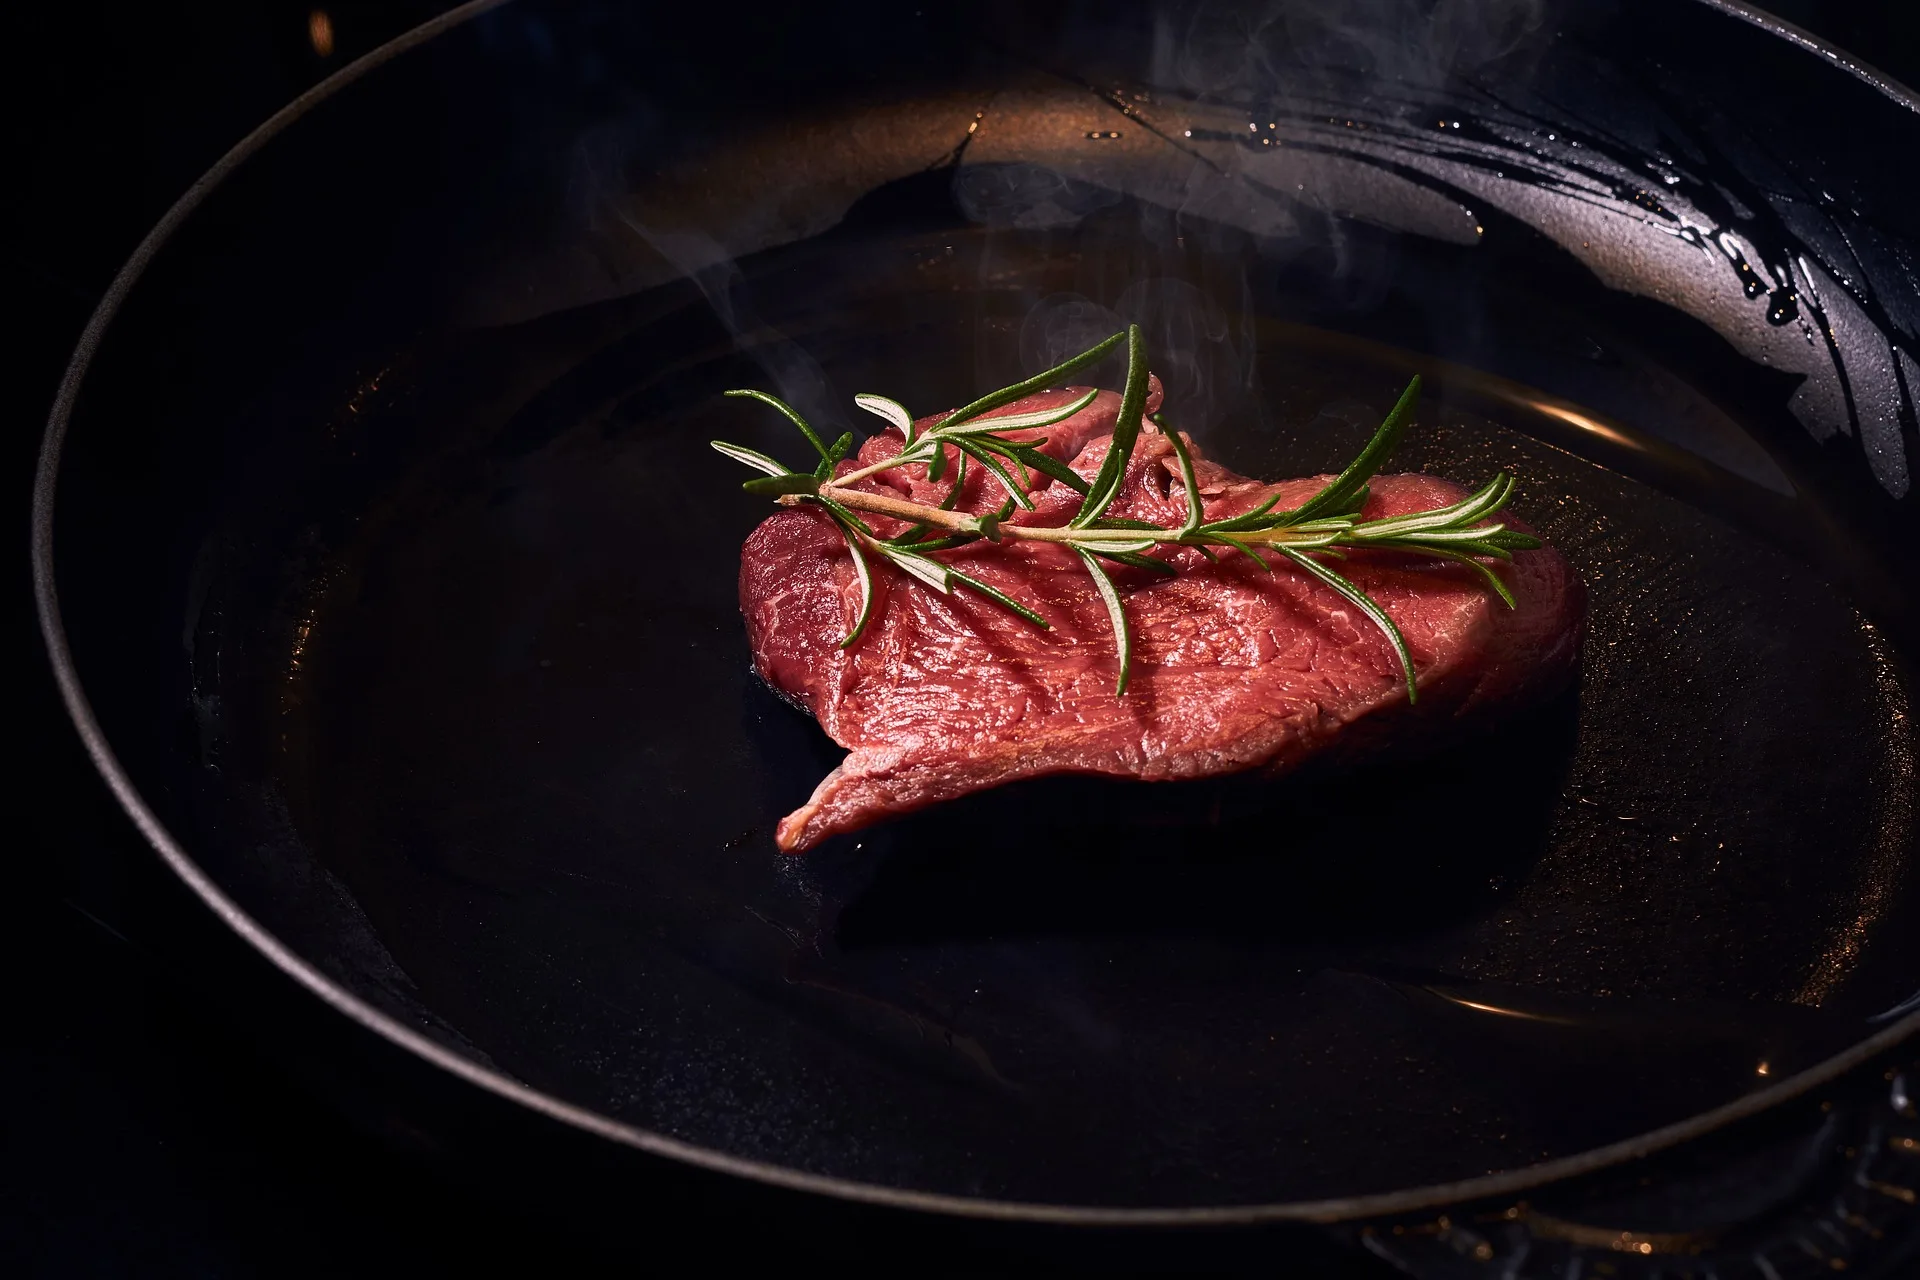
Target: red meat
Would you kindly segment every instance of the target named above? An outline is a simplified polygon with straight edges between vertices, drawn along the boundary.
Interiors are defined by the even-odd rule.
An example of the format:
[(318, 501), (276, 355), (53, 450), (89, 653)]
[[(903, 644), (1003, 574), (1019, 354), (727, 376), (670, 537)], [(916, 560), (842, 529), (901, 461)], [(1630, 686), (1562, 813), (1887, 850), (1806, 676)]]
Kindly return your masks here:
[[(1071, 772), (1163, 781), (1254, 770), (1276, 775), (1315, 757), (1354, 759), (1433, 744), (1452, 732), (1510, 714), (1562, 688), (1577, 665), (1584, 620), (1584, 586), (1554, 549), (1518, 552), (1503, 572), (1519, 606), (1510, 611), (1463, 566), (1385, 553), (1355, 553), (1340, 569), (1393, 616), (1414, 658), (1420, 700), (1411, 706), (1389, 641), (1338, 594), (1279, 559), (1272, 573), (1236, 553), (1210, 563), (1197, 549), (1163, 546), (1154, 553), (1181, 568), (1175, 579), (1113, 566), (1136, 640), (1131, 685), (1116, 697), (1117, 653), (1107, 612), (1077, 558), (1064, 547), (1028, 541), (977, 542), (939, 555), (1036, 610), (1053, 626), (1046, 632), (969, 592), (940, 595), (873, 557), (874, 603), (868, 630), (850, 650), (838, 648), (858, 615), (860, 590), (842, 537), (826, 513), (810, 505), (779, 510), (750, 534), (743, 551), (739, 593), (758, 673), (809, 711), (849, 755), (777, 829), (778, 847), (794, 853), (890, 817), (1017, 779)], [(1112, 515), (1176, 526), (1185, 518), (1185, 495), (1170, 443), (1149, 426), (1140, 435)], [(1329, 477), (1258, 483), (1198, 457), (1195, 467), (1208, 521), (1251, 510), (1277, 491), (1282, 509), (1305, 502)], [(1045, 449), (1091, 480), (1109, 445), (1120, 397), (1106, 391), (1066, 423), (1013, 435), (1048, 438)], [(1453, 483), (1423, 475), (1378, 475), (1364, 517), (1369, 519), (1446, 505), (1467, 496)], [(1064, 525), (1080, 504), (1077, 492), (1036, 475), (1035, 507), (1010, 523)], [(859, 483), (937, 505), (953, 474), (933, 483), (916, 463)], [(997, 481), (970, 467), (959, 508), (980, 514), (1004, 500)], [(842, 473), (898, 452), (899, 435), (874, 437)], [(1005, 406), (1005, 415), (1064, 403), (1084, 392), (1060, 389)], [(904, 526), (877, 518), (883, 535)]]

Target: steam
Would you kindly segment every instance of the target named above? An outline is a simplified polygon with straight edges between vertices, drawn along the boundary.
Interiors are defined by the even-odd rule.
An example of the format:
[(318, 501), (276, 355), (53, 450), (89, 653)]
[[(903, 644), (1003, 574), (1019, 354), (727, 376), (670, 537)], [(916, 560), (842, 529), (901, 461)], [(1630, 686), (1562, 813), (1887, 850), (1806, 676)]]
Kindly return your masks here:
[[(659, 129), (656, 113), (631, 111), (581, 136), (574, 149), (569, 193), (576, 217), (592, 230), (616, 225), (656, 254), (666, 269), (652, 272), (661, 280), (684, 279), (698, 289), (710, 311), (741, 352), (754, 360), (777, 395), (815, 422), (826, 423), (841, 417), (831, 382), (821, 365), (800, 345), (787, 337), (759, 316), (733, 251), (706, 230), (681, 220), (663, 220), (644, 216), (644, 206), (633, 199), (635, 184), (629, 172), (630, 159)], [(734, 236), (752, 242), (766, 237), (771, 211), (762, 204), (749, 212), (761, 225), (733, 226)]]
[[(1037, 298), (1020, 331), (1020, 363), (1027, 373), (1046, 367), (1129, 322), (1142, 324), (1175, 421), (1185, 429), (1204, 431), (1236, 409), (1256, 405), (1253, 264), (1319, 251), (1334, 295), (1365, 307), (1392, 276), (1391, 264), (1365, 261), (1346, 216), (1465, 245), (1476, 243), (1476, 218), (1455, 199), (1332, 149), (1247, 151), (1248, 124), (1326, 114), (1322, 100), (1379, 101), (1405, 111), (1460, 79), (1521, 55), (1541, 26), (1544, 0), (1288, 0), (1254, 6), (1213, 0), (1174, 0), (1155, 9), (1145, 64), (1145, 92), (1078, 99), (1058, 86), (1020, 87), (999, 95), (954, 177), (955, 203), (991, 235), (1079, 229), (1075, 252), (1102, 260), (1083, 270), (1079, 289)], [(1112, 229), (1092, 230), (1124, 194), (1139, 204), (1139, 225), (1118, 244)], [(1203, 119), (1202, 134), (1234, 139), (1233, 147), (1188, 142)], [(1176, 130), (1161, 96), (1171, 92), (1187, 125)], [(1239, 263), (1224, 276), (1202, 264)]]
[(1202, 97), (1266, 102), (1323, 90), (1332, 78), (1427, 90), (1443, 89), (1460, 77), (1475, 75), (1522, 50), (1542, 25), (1545, 0), (1284, 0), (1259, 8), (1213, 0), (1177, 2), (1161, 7), (1155, 25), (1151, 76), (1154, 83)]
[(712, 312), (742, 352), (752, 358), (772, 384), (778, 396), (815, 423), (829, 423), (844, 417), (831, 383), (823, 368), (803, 347), (761, 320), (753, 307), (742, 274), (732, 257), (712, 238), (693, 231), (658, 232), (636, 218), (622, 214), (628, 225), (700, 290)]
[[(1853, 435), (1876, 482), (1895, 497), (1910, 489), (1909, 442), (1920, 408), (1920, 319), (1908, 248), (1823, 194), (1816, 178), (1791, 173), (1740, 120), (1684, 106), (1687, 85), (1640, 88), (1550, 37), (1541, 0), (1166, 0), (1136, 26), (1123, 14), (1087, 20), (1023, 64), (997, 62), (988, 80), (889, 98), (856, 112), (815, 118), (783, 113), (719, 146), (654, 136), (646, 120), (577, 167), (591, 231), (567, 256), (494, 291), (517, 316), (688, 279), (782, 397), (832, 421), (830, 385), (819, 363), (757, 315), (737, 259), (832, 229), (863, 196), (913, 175), (951, 171), (954, 206), (978, 227), (978, 293), (998, 310), (1030, 278), (1036, 251), (1049, 266), (1010, 333), (999, 310), (976, 336), (980, 384), (999, 382), (1014, 357), (1030, 373), (1133, 320), (1145, 327), (1176, 423), (1200, 431), (1237, 411), (1260, 415), (1254, 314), (1277, 309), (1261, 292), (1283, 264), (1320, 305), (1368, 310), (1403, 280), (1400, 253), (1415, 238), (1472, 248), (1492, 226), (1522, 224), (1560, 246), (1610, 288), (1657, 299), (1706, 323), (1753, 363), (1802, 378), (1786, 405), (1816, 440)], [(1787, 480), (1730, 418), (1635, 422), (1765, 486), (1785, 491)], [(1418, 290), (1435, 354), (1474, 361), (1481, 355), (1459, 297)], [(649, 152), (646, 170), (622, 168), (622, 147)]]
[(1019, 334), (1020, 360), (1023, 371), (1036, 372), (1055, 366), (1120, 330), (1125, 324), (1118, 313), (1077, 293), (1050, 294), (1028, 312)]
[[(1253, 342), (1249, 307), (1236, 309), (1242, 323), (1235, 325), (1220, 302), (1184, 279), (1157, 278), (1140, 281), (1123, 292), (1116, 307), (1122, 318), (1140, 325), (1149, 349), (1158, 353), (1156, 369), (1167, 391), (1167, 403), (1178, 406), (1180, 428), (1199, 431), (1213, 426), (1244, 400), (1252, 388)], [(1244, 276), (1238, 283), (1245, 290)]]
[(998, 165), (965, 165), (957, 171), (954, 184), (955, 203), (969, 220), (984, 226), (1031, 230), (1072, 226), (1097, 210), (1119, 202), (1121, 195), (1107, 187), (1073, 180), (1053, 169), (1034, 164), (1015, 163)]
[(1138, 281), (1124, 291), (1111, 309), (1077, 293), (1059, 293), (1043, 299), (1030, 310), (1019, 332), (1021, 368), (1033, 373), (1057, 364), (1132, 323), (1140, 325), (1157, 374), (1166, 388), (1166, 401), (1182, 429), (1197, 431), (1213, 426), (1244, 400), (1251, 388), (1252, 338), (1250, 327), (1233, 325), (1224, 307), (1193, 284), (1178, 278), (1160, 277)]
[[(1496, 210), (1548, 237), (1615, 290), (1655, 298), (1706, 323), (1757, 365), (1802, 376), (1786, 406), (1815, 440), (1854, 435), (1875, 481), (1897, 499), (1912, 487), (1905, 439), (1920, 416), (1920, 328), (1902, 255), (1871, 223), (1838, 207), (1813, 178), (1786, 171), (1741, 120), (1703, 102), (1697, 119), (1677, 102), (1685, 86), (1649, 92), (1574, 57), (1544, 80), (1536, 74), (1550, 52), (1540, 0), (1288, 0), (1251, 7), (1218, 0), (1173, 0), (1156, 10), (1144, 90), (1028, 89), (1002, 96), (965, 158), (970, 165), (1022, 165), (1020, 180), (1001, 183), (987, 226), (1063, 230), (1081, 210), (1081, 237), (1106, 208), (1085, 189), (1113, 189), (1142, 205), (1140, 247), (1122, 255), (1136, 271), (1124, 284), (1105, 270), (1081, 301), (1121, 316), (1120, 291), (1141, 279), (1183, 281), (1230, 315), (1245, 315), (1246, 270), (1235, 289), (1191, 275), (1196, 257), (1174, 252), (1156, 216), (1171, 218), (1174, 242), (1197, 242), (1214, 261), (1245, 253), (1325, 264), (1313, 291), (1321, 301), (1368, 309), (1396, 279), (1396, 239), (1358, 234), (1356, 224), (1471, 247), (1487, 230), (1479, 210)], [(1228, 399), (1220, 393), (1254, 365), (1251, 338), (1222, 345), (1185, 295), (1158, 308), (1164, 332), (1155, 355), (1190, 385), (1206, 418)], [(1777, 492), (1792, 486), (1736, 423), (1709, 415), (1655, 415), (1636, 424)], [(1475, 360), (1472, 319), (1453, 298), (1420, 295), (1436, 309), (1427, 322), (1439, 353)], [(1052, 347), (1051, 330), (1081, 328), (1077, 310), (1048, 298), (1029, 321), (1023, 344)], [(971, 189), (988, 190), (991, 178), (962, 172)], [(1169, 411), (1185, 423), (1180, 397), (1170, 385)]]

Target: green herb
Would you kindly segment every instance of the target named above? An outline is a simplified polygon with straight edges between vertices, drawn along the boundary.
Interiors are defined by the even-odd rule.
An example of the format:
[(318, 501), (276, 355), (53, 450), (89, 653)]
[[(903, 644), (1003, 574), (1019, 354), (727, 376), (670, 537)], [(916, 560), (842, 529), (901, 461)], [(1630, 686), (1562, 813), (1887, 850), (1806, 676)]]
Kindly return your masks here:
[[(760, 391), (728, 391), (770, 404), (798, 427), (820, 459), (812, 472), (794, 472), (765, 454), (716, 440), (714, 449), (763, 473), (742, 487), (785, 504), (819, 504), (846, 539), (861, 592), (860, 612), (841, 648), (854, 645), (867, 628), (873, 605), (870, 557), (879, 556), (932, 590), (968, 589), (1045, 630), (1049, 624), (1031, 607), (935, 558), (933, 554), (977, 540), (1054, 542), (1074, 550), (1109, 613), (1120, 664), (1115, 694), (1125, 694), (1132, 668), (1133, 642), (1122, 596), (1101, 560), (1168, 575), (1177, 567), (1145, 553), (1160, 545), (1193, 546), (1210, 559), (1236, 551), (1270, 572), (1288, 564), (1332, 588), (1384, 632), (1400, 664), (1410, 702), (1417, 700), (1415, 672), (1404, 638), (1386, 610), (1323, 560), (1353, 549), (1391, 550), (1467, 565), (1511, 608), (1514, 596), (1489, 561), (1511, 561), (1512, 551), (1538, 548), (1538, 538), (1486, 520), (1505, 507), (1515, 483), (1503, 472), (1467, 499), (1441, 508), (1371, 521), (1360, 520), (1370, 481), (1391, 455), (1408, 423), (1421, 386), (1416, 376), (1354, 461), (1301, 507), (1276, 513), (1277, 497), (1244, 514), (1207, 522), (1187, 444), (1157, 413), (1153, 419), (1176, 455), (1185, 492), (1186, 518), (1176, 527), (1108, 517), (1142, 427), (1149, 369), (1140, 330), (1134, 326), (1039, 375), (982, 397), (918, 433), (911, 413), (897, 401), (877, 395), (856, 395), (855, 402), (902, 432), (902, 449), (889, 459), (835, 477), (834, 471), (853, 446), (850, 432), (829, 445), (794, 408)], [(1128, 365), (1121, 406), (1105, 459), (1091, 483), (1041, 450), (1045, 439), (1015, 440), (1003, 433), (1055, 425), (1088, 407), (1097, 391), (1052, 409), (989, 418), (982, 416), (1096, 363), (1125, 341)], [(1016, 506), (1031, 510), (1032, 473), (1038, 471), (1080, 492), (1082, 506), (1065, 526), (1005, 525)], [(948, 494), (937, 507), (855, 488), (858, 481), (897, 467), (919, 463), (937, 483), (952, 461)], [(1008, 495), (999, 511), (976, 516), (954, 510), (970, 462), (986, 469)], [(877, 537), (857, 512), (906, 520), (911, 527), (891, 539)]]

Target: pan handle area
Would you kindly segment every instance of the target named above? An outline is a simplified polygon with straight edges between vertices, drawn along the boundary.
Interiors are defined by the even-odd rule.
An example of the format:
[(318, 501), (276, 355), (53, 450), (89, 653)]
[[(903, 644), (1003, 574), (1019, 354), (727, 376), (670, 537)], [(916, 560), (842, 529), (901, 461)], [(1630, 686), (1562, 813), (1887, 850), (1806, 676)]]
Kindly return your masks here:
[(1906, 1276), (1920, 1252), (1920, 1054), (1910, 1045), (1788, 1108), (1731, 1127), (1705, 1141), (1519, 1199), (1506, 1199), (1342, 1229), (1341, 1235), (1407, 1273), (1428, 1280), (1481, 1277), (1521, 1280), (1597, 1276), (1634, 1280), (1697, 1275), (1736, 1280), (1842, 1273), (1868, 1277)]

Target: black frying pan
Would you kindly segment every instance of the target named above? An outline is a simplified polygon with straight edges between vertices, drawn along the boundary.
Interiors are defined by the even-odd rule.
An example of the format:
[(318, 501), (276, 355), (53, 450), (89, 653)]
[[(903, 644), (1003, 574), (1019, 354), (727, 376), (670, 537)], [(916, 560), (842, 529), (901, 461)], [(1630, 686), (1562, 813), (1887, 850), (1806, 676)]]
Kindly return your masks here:
[[(1913, 179), (1889, 159), (1920, 142), (1910, 93), (1719, 6), (1486, 5), (1414, 28), (1356, 8), (909, 11), (757, 20), (531, 4), (464, 9), (344, 72), (250, 137), (167, 217), (122, 274), (76, 353), (43, 452), (35, 546), (43, 621), (69, 706), (104, 775), (173, 871), (276, 967), (405, 1059), (390, 1093), (614, 1182), (691, 1167), (776, 1190), (787, 1208), (843, 1203), (1017, 1224), (1219, 1226), (1364, 1219), (1526, 1190), (1670, 1146), (1808, 1094), (1920, 1028), (1912, 720), (1920, 326)], [(1468, 480), (1516, 469), (1523, 512), (1577, 563), (1594, 599), (1581, 688), (1484, 742), (1499, 779), (1462, 754), (1348, 775), (1151, 788), (1054, 780), (989, 794), (784, 859), (770, 831), (838, 758), (829, 741), (752, 678), (733, 598), (737, 544), (762, 512), (704, 443), (718, 435), (789, 455), (792, 443), (718, 392), (761, 385), (836, 423), (851, 392), (882, 389), (929, 410), (1017, 376), (1122, 319), (1146, 325), (1179, 422), (1243, 473), (1306, 475), (1349, 455), (1411, 371), (1432, 388), (1400, 465)]]

